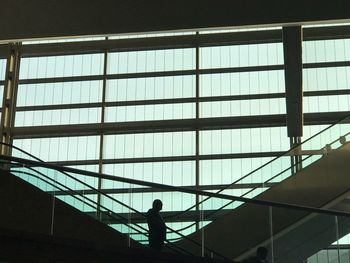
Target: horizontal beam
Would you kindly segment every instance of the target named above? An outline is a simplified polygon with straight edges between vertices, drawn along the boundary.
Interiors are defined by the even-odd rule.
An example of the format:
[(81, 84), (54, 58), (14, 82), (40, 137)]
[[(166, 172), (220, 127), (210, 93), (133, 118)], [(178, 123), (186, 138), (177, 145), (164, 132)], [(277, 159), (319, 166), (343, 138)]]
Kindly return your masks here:
[(93, 1), (77, 0), (73, 1), (67, 0), (36, 0), (34, 4), (30, 1), (24, 0), (3, 0), (2, 5), (2, 14), (0, 18), (0, 24), (5, 25), (11, 23), (11, 26), (4, 26), (0, 28), (0, 40), (29, 39), (38, 38), (119, 34), (145, 32), (185, 30), (199, 30), (226, 27), (236, 27), (262, 25), (279, 25), (313, 23), (321, 21), (348, 21), (349, 15), (347, 6), (348, 2), (344, 0), (325, 1), (317, 2), (317, 7), (313, 1), (298, 0), (285, 2), (282, 6), (280, 0), (268, 0), (264, 1), (258, 0), (242, 1), (222, 0), (215, 2), (209, 0), (193, 1), (183, 0), (171, 1), (155, 0), (151, 1), (147, 0), (107, 0)]
[[(254, 158), (272, 158), (283, 155), (286, 152), (280, 151), (274, 152), (264, 152), (242, 153), (220, 154), (201, 155), (197, 158), (195, 155), (185, 156), (176, 156), (154, 157), (127, 158), (117, 159), (102, 159), (101, 163), (105, 165), (108, 164), (116, 164), (137, 163), (174, 162), (179, 162), (194, 161), (197, 159), (201, 161), (208, 160), (238, 159), (242, 159), (247, 158), (249, 159)], [(65, 161), (61, 161), (47, 162), (56, 165), (66, 166), (93, 165), (97, 165), (101, 162), (95, 159), (96, 160), (81, 160)]]
[[(229, 185), (227, 184), (212, 185), (190, 186), (182, 186), (183, 188), (195, 190), (196, 189), (203, 191), (216, 191), (224, 189), (246, 189), (257, 188), (262, 187), (262, 183), (247, 183), (245, 184), (239, 183)], [(79, 195), (89, 195), (98, 194), (93, 190), (86, 189), (84, 190), (64, 191), (46, 192), (53, 195), (57, 196), (74, 195), (72, 196)], [(107, 195), (112, 194), (130, 194), (130, 188), (128, 187), (126, 188), (120, 188), (102, 189), (100, 190), (102, 193)], [(171, 192), (170, 190), (162, 189), (156, 189), (150, 188), (139, 187), (135, 188), (132, 188), (132, 193), (145, 193), (166, 192)], [(264, 187), (272, 187), (278, 183), (264, 183)]]
[(280, 30), (264, 30), (266, 31), (241, 32), (209, 34), (200, 34), (156, 37), (148, 38), (117, 39), (74, 42), (37, 44), (23, 45), (21, 48), (22, 57), (43, 56), (80, 54), (101, 53), (107, 51), (112, 52), (138, 51), (171, 49), (203, 47), (233, 45), (238, 45), (264, 43), (272, 43), (281, 42), (282, 38)]
[[(22, 45), (21, 52), (22, 57), (71, 55), (82, 54), (102, 53), (106, 51), (111, 52), (141, 51), (148, 50), (176, 49), (181, 48), (188, 48), (217, 46), (274, 43), (282, 42), (282, 31), (277, 29), (272, 30), (251, 31), (243, 32), (237, 32), (206, 34), (198, 34), (178, 36), (170, 36), (146, 38), (141, 38), (110, 40), (102, 40), (58, 43), (51, 43)], [(335, 39), (343, 39), (350, 38), (350, 26), (333, 26), (329, 27), (304, 28), (304, 41), (324, 40)], [(8, 51), (4, 44), (4, 52)], [(0, 56), (2, 48), (0, 44)]]
[[(223, 96), (219, 96), (194, 98), (185, 98), (163, 99), (138, 100), (122, 101), (106, 102), (103, 104), (102, 102), (88, 103), (66, 104), (42, 105), (24, 106), (20, 106), (16, 108), (16, 112), (31, 111), (61, 110), (68, 109), (76, 109), (108, 107), (115, 107), (138, 106), (152, 105), (169, 104), (176, 104), (193, 103), (200, 102), (198, 103), (211, 102), (236, 101), (247, 100), (266, 99), (285, 98), (285, 93), (265, 93), (263, 94), (253, 94), (241, 95)], [(350, 95), (350, 89), (346, 89), (342, 90), (331, 90), (309, 91), (304, 92), (303, 95), (305, 97), (322, 96), (331, 96)]]
[[(97, 135), (141, 133), (168, 132), (186, 131), (205, 130), (236, 129), (271, 127), (284, 127), (286, 124), (286, 117), (284, 113), (279, 115), (244, 116), (236, 117), (206, 118), (196, 119), (172, 120), (150, 121), (127, 122), (86, 124), (63, 125), (43, 126), (17, 127), (12, 129), (14, 139), (36, 138), (74, 136), (92, 136)], [(305, 125), (332, 124), (349, 115), (350, 112), (336, 112), (308, 113), (304, 114), (304, 121)]]
[(236, 128), (253, 128), (273, 126), (284, 126), (286, 122), (285, 119), (285, 115), (280, 115), (249, 116), (239, 117), (207, 118), (198, 119), (170, 120), (145, 121), (129, 122), (119, 122), (70, 125), (36, 126), (32, 127), (16, 127), (12, 129), (13, 135), (15, 139), (24, 138), (36, 138), (62, 136), (83, 136), (107, 134), (147, 133), (154, 132), (194, 131), (197, 129), (204, 130)]

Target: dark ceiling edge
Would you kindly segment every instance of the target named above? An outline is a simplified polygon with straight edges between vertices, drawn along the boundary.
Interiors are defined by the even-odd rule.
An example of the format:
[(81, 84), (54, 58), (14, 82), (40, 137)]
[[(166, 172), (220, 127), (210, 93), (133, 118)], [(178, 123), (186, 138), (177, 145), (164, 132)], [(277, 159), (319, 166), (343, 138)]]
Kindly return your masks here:
[(41, 38), (123, 34), (130, 33), (151, 32), (172, 31), (229, 27), (276, 25), (315, 23), (322, 21), (350, 21), (349, 8), (349, 1), (342, 0), (324, 1), (318, 2), (301, 0), (285, 1), (282, 5), (280, 0), (255, 0), (243, 1), (221, 0), (213, 2), (212, 0), (179, 0), (175, 1), (153, 0), (103, 0), (97, 1), (75, 0), (36, 0), (34, 5), (32, 1), (22, 0), (5, 0), (1, 2), (2, 13), (0, 20), (0, 25), (12, 25), (0, 27), (0, 40), (11, 40)]

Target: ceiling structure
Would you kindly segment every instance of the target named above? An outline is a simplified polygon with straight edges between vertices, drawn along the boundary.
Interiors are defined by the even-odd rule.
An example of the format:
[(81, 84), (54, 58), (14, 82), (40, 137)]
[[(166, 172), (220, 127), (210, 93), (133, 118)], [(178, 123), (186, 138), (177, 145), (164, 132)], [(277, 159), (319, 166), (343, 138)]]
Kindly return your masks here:
[(103, 35), (127, 33), (202, 29), (224, 27), (233, 27), (255, 25), (277, 25), (296, 24), (329, 20), (330, 21), (345, 21), (349, 19), (349, 1), (344, 0), (326, 1), (307, 1), (303, 0), (285, 1), (282, 5), (280, 0), (253, 0), (245, 1), (223, 0), (216, 1), (204, 0), (178, 0), (174, 1), (154, 0), (101, 0), (97, 1), (75, 0), (37, 0), (33, 1), (21, 0), (6, 0), (1, 2), (0, 29), (0, 41), (53, 37), (63, 37), (89, 35)]

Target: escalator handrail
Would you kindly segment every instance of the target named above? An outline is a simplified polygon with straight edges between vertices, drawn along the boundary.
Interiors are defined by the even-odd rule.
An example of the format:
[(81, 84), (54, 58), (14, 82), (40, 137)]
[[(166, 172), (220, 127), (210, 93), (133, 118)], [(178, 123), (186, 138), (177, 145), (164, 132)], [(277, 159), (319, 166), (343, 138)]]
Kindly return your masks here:
[[(350, 217), (350, 213), (335, 211), (327, 209), (316, 208), (307, 206), (296, 205), (288, 203), (271, 201), (234, 196), (225, 194), (221, 194), (198, 190), (169, 185), (162, 184), (144, 181), (133, 179), (125, 178), (103, 174), (99, 174), (99, 178), (115, 181), (146, 186), (155, 188), (168, 190), (172, 191), (204, 196), (227, 200), (243, 202), (253, 204), (290, 209), (305, 211), (312, 213), (316, 213), (334, 215)], [(68, 167), (64, 167), (51, 164), (37, 162), (37, 161), (28, 160), (16, 157), (11, 157), (3, 155), (0, 155), (0, 159), (2, 158), (8, 160), (35, 166), (41, 166), (47, 168), (89, 176), (96, 177), (96, 173)]]
[[(147, 216), (143, 213), (127, 205), (126, 205), (112, 197), (103, 193), (103, 192), (97, 189), (96, 189), (82, 181), (78, 179), (73, 177), (60, 169), (68, 167), (56, 166), (56, 168), (52, 168), (52, 167), (49, 169), (54, 169), (59, 171), (67, 176), (72, 179), (82, 184), (96, 192), (118, 203), (123, 206), (124, 206), (138, 214), (143, 215), (141, 216), (145, 217)], [(198, 246), (202, 245), (194, 240), (193, 240), (182, 234), (176, 230), (171, 228), (168, 226), (166, 226), (170, 231), (191, 242)], [(29, 157), (30, 156), (35, 159), (39, 159), (41, 161), (36, 161), (28, 160), (26, 161), (38, 163), (40, 164), (34, 166), (43, 166), (48, 165), (47, 164), (38, 158), (28, 153)], [(206, 250), (222, 258), (227, 259), (226, 257), (206, 247), (205, 248)], [(24, 159), (16, 157), (11, 157), (7, 160), (11, 159), (9, 160), (18, 159), (15, 161), (22, 160), (18, 163), (23, 163)], [(22, 152), (27, 154), (25, 151), (22, 150), (16, 147), (17, 149), (18, 150)], [(9, 156), (0, 155), (0, 157), (7, 157)], [(9, 147), (11, 146), (8, 144), (3, 144), (5, 145)], [(48, 166), (52, 166), (51, 164)], [(71, 168), (69, 169), (73, 169), (75, 168)], [(177, 248), (180, 249), (182, 248)]]

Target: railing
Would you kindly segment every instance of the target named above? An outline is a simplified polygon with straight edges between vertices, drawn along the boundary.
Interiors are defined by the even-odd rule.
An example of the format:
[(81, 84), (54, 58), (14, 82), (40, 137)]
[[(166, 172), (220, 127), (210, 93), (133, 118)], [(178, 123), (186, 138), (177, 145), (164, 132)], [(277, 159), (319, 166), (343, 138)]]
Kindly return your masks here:
[[(239, 196), (253, 198), (269, 189), (269, 185), (274, 185), (284, 180), (293, 175), (298, 171), (310, 165), (325, 155), (347, 143), (350, 139), (350, 115), (343, 118), (334, 124), (317, 133), (299, 145), (297, 145), (279, 156), (273, 159), (244, 176), (240, 178), (215, 193), (225, 193), (231, 195), (235, 193), (231, 186), (238, 184), (243, 184), (248, 183), (258, 185), (250, 189), (244, 189), (245, 192)], [(208, 213), (204, 217), (204, 221), (212, 221), (216, 214), (220, 213), (224, 210), (229, 211), (239, 206), (239, 202), (224, 200), (218, 201), (214, 201), (209, 196), (197, 203), (191, 206), (185, 210), (175, 215), (171, 216), (173, 220), (180, 217), (184, 217), (199, 205), (206, 209), (213, 211)], [(195, 222), (177, 231), (183, 231), (194, 226), (197, 223)]]
[[(11, 157), (1, 156), (0, 160), (2, 167), (10, 170), (14, 174), (44, 191), (49, 193), (76, 208), (84, 212), (105, 223), (111, 222), (109, 225), (119, 231), (128, 235), (128, 237), (145, 244), (148, 242), (148, 231), (146, 227), (141, 224), (135, 223), (131, 217), (132, 214), (145, 218), (145, 214), (110, 196), (95, 188), (83, 181), (83, 178), (78, 178), (82, 175), (85, 176), (80, 170), (76, 170), (80, 172), (65, 171), (64, 167), (48, 165), (41, 160), (30, 154), (14, 146), (8, 144), (2, 143), (2, 145), (9, 147), (13, 150), (19, 151), (23, 155), (27, 156), (33, 160)], [(106, 205), (97, 202), (97, 194), (114, 204), (111, 207), (117, 210), (124, 209), (128, 209), (127, 217), (123, 216), (111, 209)], [(171, 243), (171, 239), (166, 239), (166, 245), (169, 250), (189, 254), (193, 254)], [(178, 235), (178, 238), (187, 239), (195, 245), (201, 247), (199, 243), (189, 239), (184, 235), (167, 226), (167, 231)], [(228, 259), (226, 257), (219, 254), (214, 251), (205, 248), (207, 252), (218, 258)], [(90, 174), (91, 178), (96, 177), (96, 174)], [(84, 193), (85, 190), (89, 192), (88, 196)], [(58, 191), (62, 193), (59, 195), (55, 195)], [(83, 189), (80, 193), (76, 189)], [(54, 220), (52, 223), (52, 230), (54, 227)], [(61, 194), (66, 193), (66, 195)]]
[[(98, 177), (108, 180), (127, 183), (133, 185), (139, 185), (166, 190), (176, 191), (201, 196), (201, 198), (210, 197), (219, 200), (224, 200), (240, 202), (244, 202), (250, 206), (261, 207), (264, 214), (269, 215), (270, 221), (268, 227), (272, 229), (273, 221), (279, 222), (282, 214), (290, 214), (290, 211), (294, 211), (293, 219), (300, 220), (311, 213), (316, 214), (321, 217), (349, 218), (350, 214), (340, 212), (282, 203), (233, 196), (225, 194), (212, 193), (203, 191), (200, 191), (167, 185), (153, 183), (101, 174)], [(73, 174), (77, 177), (83, 175), (90, 178), (95, 178), (96, 173), (65, 167), (61, 167), (54, 165), (15, 157), (1, 156), (1, 160), (6, 164), (11, 164), (12, 167), (11, 172), (16, 174), (33, 184), (36, 185), (44, 190), (53, 193), (57, 190), (64, 191), (64, 186), (76, 180), (62, 182), (63, 175), (67, 174), (71, 176)], [(182, 235), (182, 239), (177, 246), (183, 249), (188, 249), (196, 254), (200, 249), (202, 255), (209, 255), (213, 257), (227, 257), (232, 255), (219, 256), (221, 253), (215, 253), (211, 243), (205, 239), (203, 234), (203, 239), (192, 238), (192, 237), (184, 239)], [(116, 222), (117, 219), (120, 224), (125, 223), (127, 227), (128, 234), (136, 239), (137, 234), (135, 228), (128, 227), (137, 225), (133, 220), (130, 212), (126, 224), (126, 219), (122, 219), (107, 207), (102, 204), (99, 211), (102, 211)], [(89, 200), (82, 200), (76, 199), (72, 199), (64, 200), (83, 211), (88, 212), (87, 206), (96, 208), (98, 205), (92, 197), (93, 201)], [(199, 213), (203, 227), (205, 225), (204, 214), (204, 209), (202, 206)], [(110, 198), (114, 201), (114, 205), (122, 205), (119, 200), (114, 200)], [(48, 177), (52, 182), (43, 183), (42, 177), (49, 182)], [(124, 230), (118, 226), (118, 230), (126, 233), (125, 228)], [(36, 176), (32, 177), (33, 171), (32, 169), (36, 170)], [(286, 210), (284, 213), (274, 211)], [(271, 236), (275, 235), (274, 231), (271, 231)], [(210, 249), (205, 245), (210, 243)], [(82, 190), (82, 184), (78, 187)], [(66, 176), (65, 181), (70, 178)], [(74, 189), (69, 189), (69, 191), (74, 191)], [(99, 216), (98, 212), (95, 216)], [(284, 227), (289, 226), (284, 224)]]
[[(47, 169), (56, 170), (53, 174), (48, 174), (49, 178), (56, 177), (59, 187), (70, 185), (75, 187), (63, 189), (53, 187), (50, 189), (46, 187), (46, 191), (54, 193), (62, 192), (57, 197), (72, 204), (77, 203), (81, 210), (101, 219), (120, 231), (127, 234), (134, 239), (146, 243), (147, 237), (146, 225), (138, 224), (146, 220), (138, 220), (137, 217), (144, 217), (143, 213), (138, 212), (132, 205), (126, 205), (121, 201), (91, 186), (97, 183), (97, 178), (103, 179), (107, 182), (117, 182), (129, 185), (124, 187), (128, 191), (122, 198), (126, 203), (138, 205), (137, 194), (132, 191), (141, 185), (148, 187), (154, 187), (168, 191), (185, 193), (200, 196), (201, 201), (182, 212), (171, 216), (172, 220), (185, 218), (187, 214), (197, 218), (201, 227), (212, 221), (216, 214), (229, 211), (243, 203), (248, 203), (257, 201), (247, 201), (268, 189), (267, 185), (272, 185), (279, 182), (292, 175), (300, 168), (304, 168), (316, 161), (333, 149), (339, 148), (348, 141), (350, 126), (349, 116), (313, 136), (301, 144), (295, 147), (236, 181), (226, 188), (219, 191), (224, 196), (216, 196), (206, 192), (145, 182), (118, 177), (98, 174), (75, 169), (53, 166), (43, 163), (31, 163), (26, 161), (30, 168), (43, 166)], [(229, 198), (232, 194), (231, 186), (236, 183), (255, 182), (260, 186), (248, 190), (240, 197)], [(185, 235), (195, 231), (195, 224), (193, 223), (180, 229), (180, 233), (172, 229), (167, 229), (172, 235), (169, 240), (174, 241), (183, 239)], [(2, 144), (11, 148), (15, 156), (17, 151), (33, 160), (37, 158), (13, 146)], [(82, 201), (74, 196), (90, 196), (92, 201)], [(58, 177), (57, 173), (67, 173), (65, 181)], [(212, 252), (203, 248), (205, 254), (216, 254)], [(290, 166), (292, 158), (299, 161)], [(22, 172), (22, 176), (28, 176), (29, 171)], [(259, 203), (265, 205), (278, 206), (278, 203), (269, 204)], [(26, 178), (30, 183), (35, 177)], [(258, 183), (260, 178), (264, 179), (262, 183)], [(17, 159), (18, 163), (26, 160)], [(92, 211), (87, 208), (95, 207)], [(16, 162), (16, 157), (11, 160)], [(99, 197), (102, 202), (97, 202)], [(17, 173), (21, 172), (17, 167)], [(88, 206), (85, 202), (91, 202)]]

